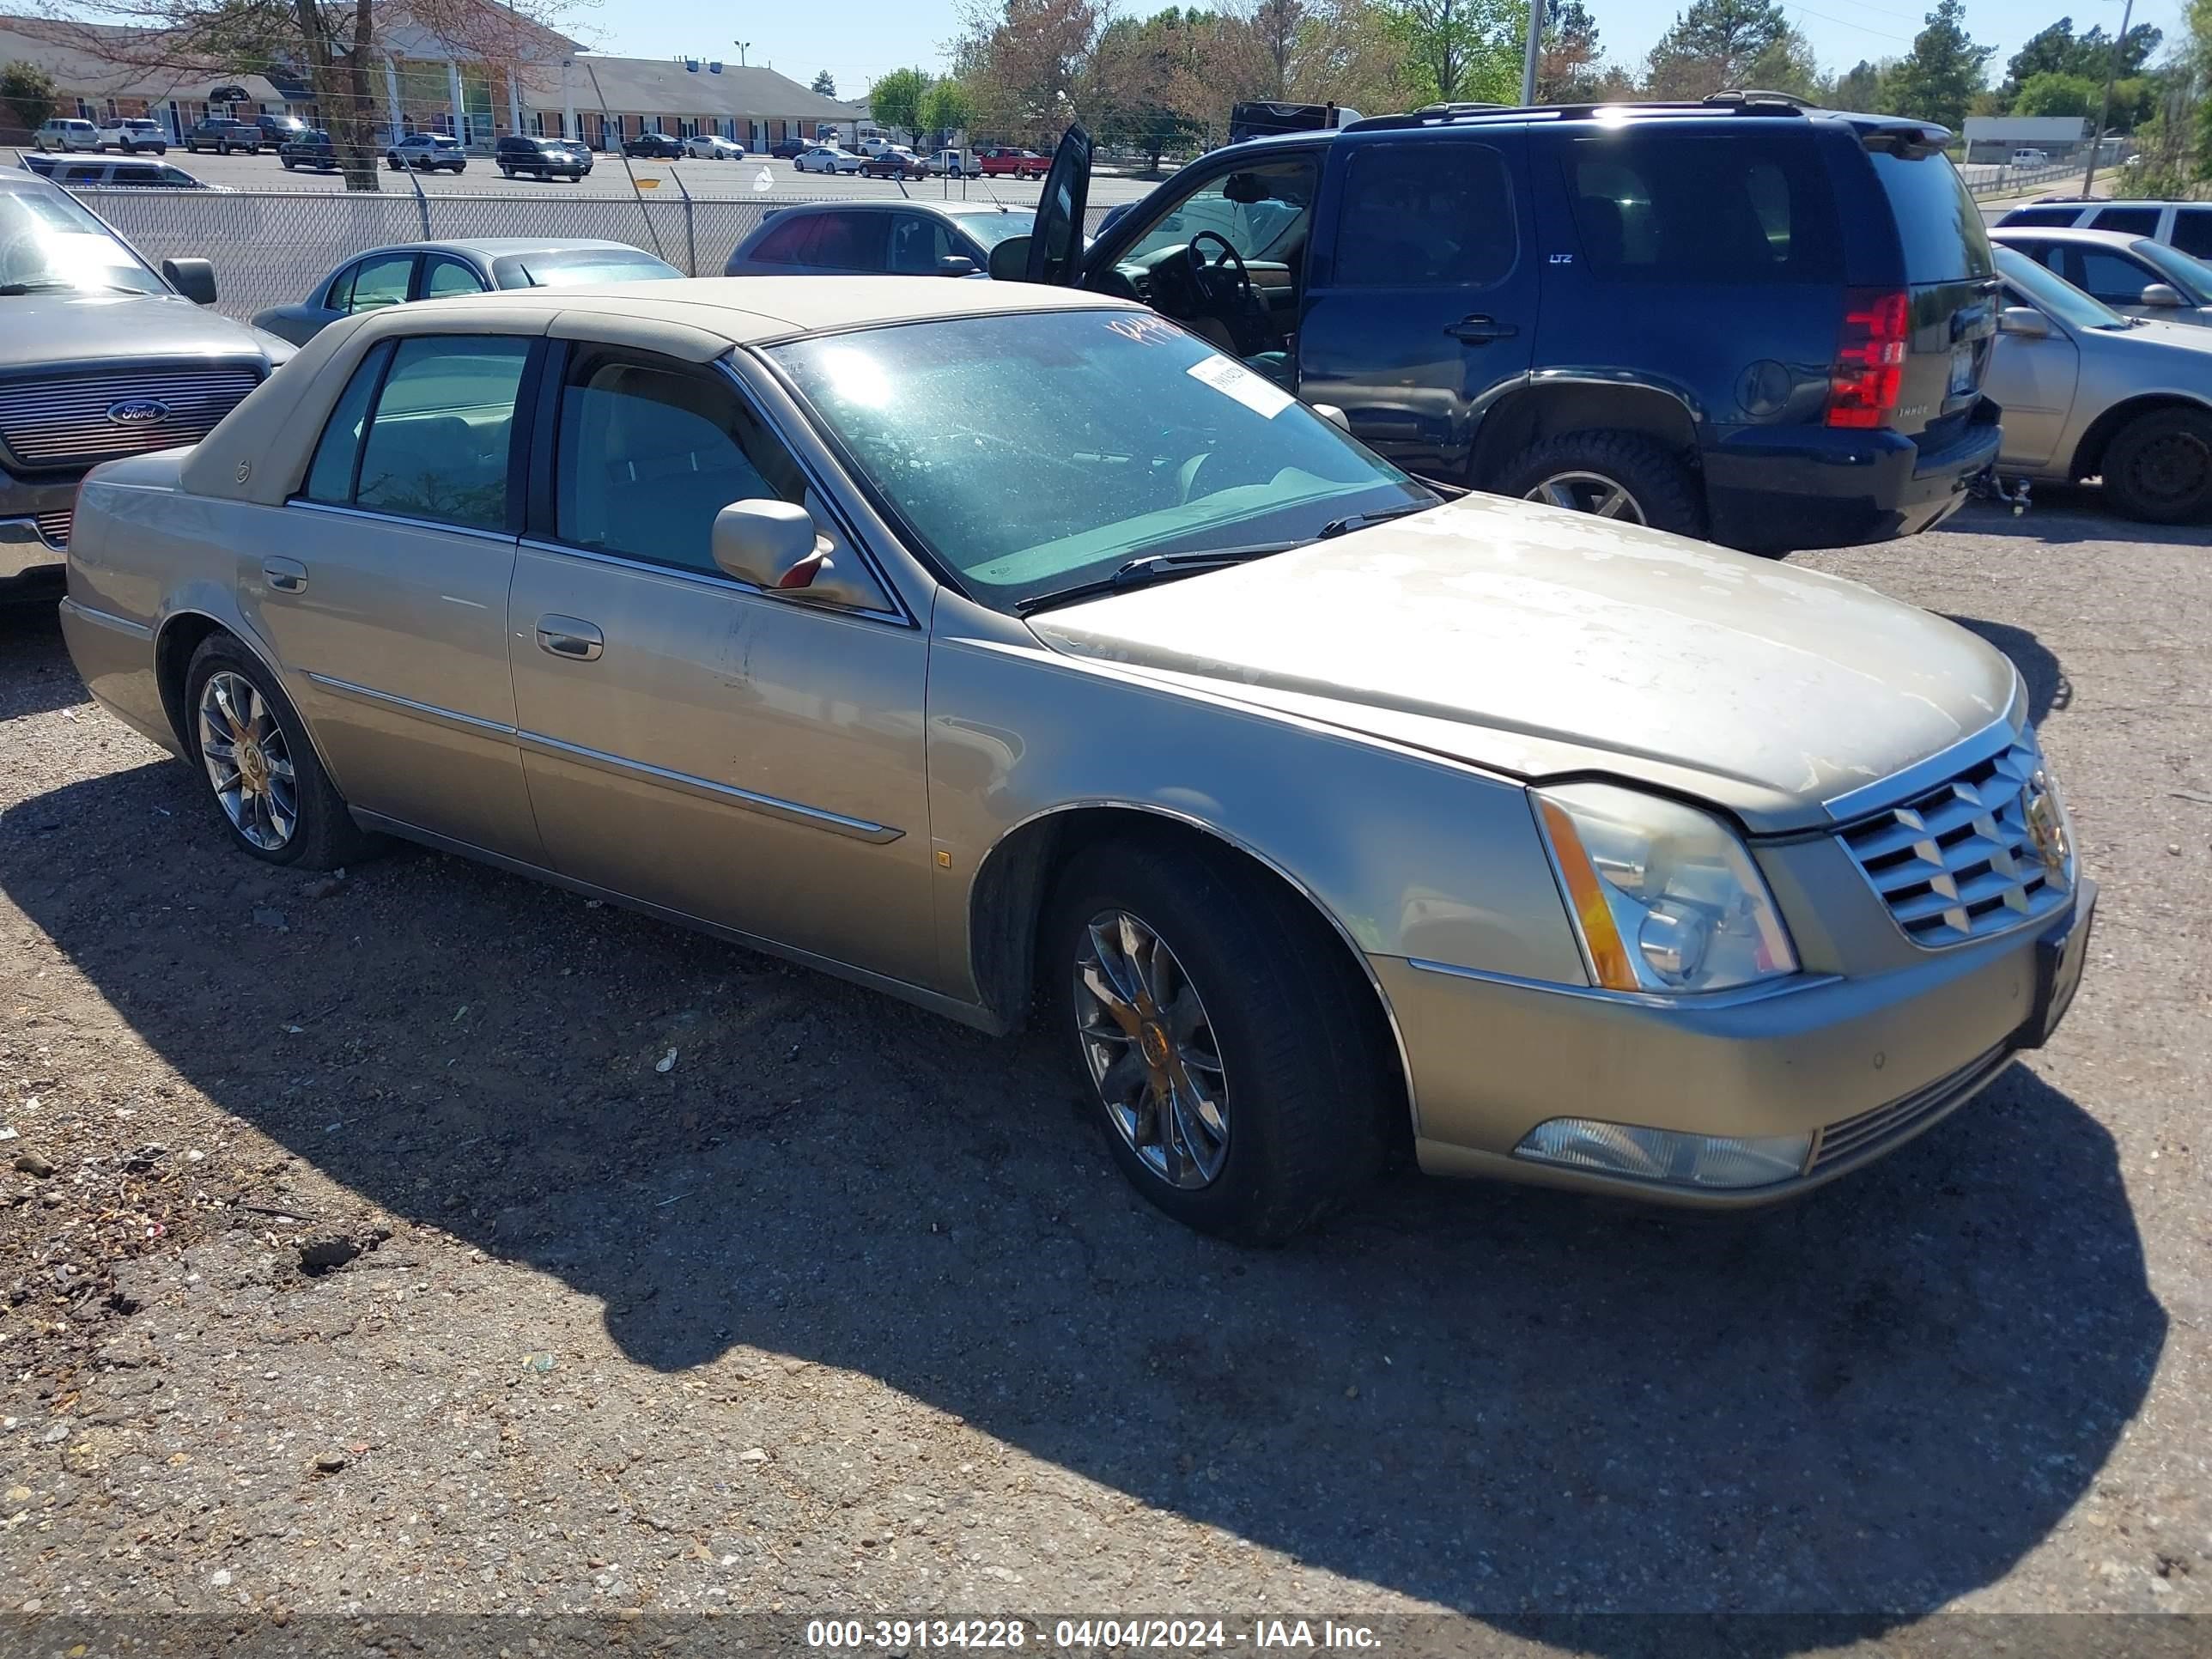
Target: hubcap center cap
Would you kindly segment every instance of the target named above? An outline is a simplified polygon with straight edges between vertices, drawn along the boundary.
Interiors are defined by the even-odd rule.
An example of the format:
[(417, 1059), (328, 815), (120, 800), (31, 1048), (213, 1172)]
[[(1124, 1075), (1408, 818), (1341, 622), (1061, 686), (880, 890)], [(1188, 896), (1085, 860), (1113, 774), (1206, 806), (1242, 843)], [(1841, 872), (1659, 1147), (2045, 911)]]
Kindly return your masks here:
[(1172, 1045), (1166, 1033), (1158, 1024), (1147, 1022), (1141, 1030), (1139, 1039), (1140, 1050), (1147, 1062), (1157, 1071), (1165, 1071), (1172, 1054)]
[(240, 746), (238, 755), (239, 768), (241, 779), (247, 787), (258, 793), (265, 787), (268, 777), (268, 769), (265, 758), (258, 744), (249, 741)]

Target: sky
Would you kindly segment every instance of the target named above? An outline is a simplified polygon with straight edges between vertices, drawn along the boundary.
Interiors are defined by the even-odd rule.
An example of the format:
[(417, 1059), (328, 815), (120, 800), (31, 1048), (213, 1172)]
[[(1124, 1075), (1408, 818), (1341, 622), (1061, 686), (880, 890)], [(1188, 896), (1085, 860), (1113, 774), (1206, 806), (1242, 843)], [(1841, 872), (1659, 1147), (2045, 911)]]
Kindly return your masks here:
[[(771, 66), (804, 84), (823, 67), (832, 71), (841, 96), (860, 98), (872, 79), (896, 68), (915, 64), (935, 72), (944, 68), (944, 46), (958, 32), (958, 15), (945, 0), (847, 0), (820, 9), (779, 4), (746, 23), (731, 24), (734, 9), (703, 0), (605, 0), (579, 18), (576, 32), (603, 52), (643, 57), (695, 56), (738, 62), (737, 38), (747, 41), (744, 62)], [(1780, 0), (1810, 40), (1824, 67), (1846, 69), (1862, 58), (1878, 59), (1905, 53), (1928, 7), (1913, 0), (1818, 0), (1811, 6)], [(1974, 40), (2000, 48), (1991, 64), (1994, 78), (2002, 75), (2004, 62), (2028, 37), (2063, 15), (2072, 15), (2077, 33), (2101, 22), (2109, 35), (2118, 28), (2122, 0), (1968, 0), (1966, 24)], [(1639, 62), (1687, 0), (1585, 0), (1600, 25), (1601, 44), (1610, 59)], [(2157, 24), (2171, 40), (2179, 32), (2180, 0), (2136, 0), (2132, 22)], [(1119, 0), (1117, 13), (1141, 16), (1160, 9), (1168, 0)]]

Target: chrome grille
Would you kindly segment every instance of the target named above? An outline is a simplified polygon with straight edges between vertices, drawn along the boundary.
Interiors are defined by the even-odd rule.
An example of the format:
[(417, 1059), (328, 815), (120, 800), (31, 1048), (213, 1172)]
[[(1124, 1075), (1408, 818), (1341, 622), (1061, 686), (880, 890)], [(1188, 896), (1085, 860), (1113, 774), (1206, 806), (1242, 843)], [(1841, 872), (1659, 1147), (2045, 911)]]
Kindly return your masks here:
[(73, 514), (70, 509), (36, 514), (34, 521), (40, 534), (51, 544), (56, 546), (66, 546), (69, 540)]
[(1807, 1167), (1809, 1172), (1892, 1142), (1970, 1096), (2009, 1064), (2014, 1050), (2004, 1043), (1906, 1097), (1826, 1126), (1820, 1133)]
[[(198, 441), (259, 382), (258, 371), (246, 365), (196, 366), (176, 368), (127, 368), (58, 378), (0, 381), (0, 445), (20, 464), (29, 468), (71, 466)], [(161, 406), (160, 418), (135, 422), (115, 419), (111, 413), (131, 404)]]
[(1940, 784), (1839, 833), (1841, 840), (1906, 936), (1917, 945), (1936, 949), (1990, 936), (2058, 910), (2072, 890), (2075, 866), (2066, 819), (2031, 732)]

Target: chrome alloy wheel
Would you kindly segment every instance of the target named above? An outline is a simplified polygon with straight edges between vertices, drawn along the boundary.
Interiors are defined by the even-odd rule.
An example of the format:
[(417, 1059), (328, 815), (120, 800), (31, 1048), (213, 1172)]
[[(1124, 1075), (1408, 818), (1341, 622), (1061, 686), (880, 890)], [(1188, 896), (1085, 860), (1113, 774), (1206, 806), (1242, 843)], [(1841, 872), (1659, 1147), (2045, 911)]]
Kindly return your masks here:
[(1640, 505), (1624, 486), (1603, 475), (1584, 471), (1565, 471), (1546, 477), (1528, 491), (1524, 499), (1641, 526), (1647, 522)]
[(1146, 922), (1125, 912), (1111, 909), (1091, 918), (1073, 968), (1079, 1037), (1089, 1073), (1120, 1135), (1152, 1172), (1177, 1188), (1202, 1189), (1220, 1176), (1231, 1145), (1226, 1079), (1214, 1031), (1197, 989), (1170, 949)]
[(286, 740), (270, 706), (247, 679), (234, 672), (218, 670), (204, 684), (198, 705), (198, 736), (204, 764), (218, 800), (233, 826), (249, 842), (265, 851), (279, 851), (289, 843), (298, 821), (296, 781)]

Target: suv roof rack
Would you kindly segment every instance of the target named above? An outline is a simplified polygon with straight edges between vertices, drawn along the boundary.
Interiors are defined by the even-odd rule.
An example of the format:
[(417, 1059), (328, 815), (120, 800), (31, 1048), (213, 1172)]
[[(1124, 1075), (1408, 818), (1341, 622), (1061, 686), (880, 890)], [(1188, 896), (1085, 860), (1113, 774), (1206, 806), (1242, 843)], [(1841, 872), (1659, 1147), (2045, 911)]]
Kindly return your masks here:
[(1482, 120), (1504, 117), (1539, 116), (1559, 119), (1589, 118), (1602, 110), (1771, 118), (1800, 116), (1818, 107), (1786, 94), (1753, 92), (1721, 92), (1705, 99), (1674, 100), (1629, 100), (1556, 104), (1508, 105), (1459, 102), (1431, 105), (1405, 113), (1365, 118), (1346, 125), (1344, 131), (1401, 130), (1465, 120)]
[(1778, 105), (1798, 110), (1807, 110), (1816, 106), (1809, 100), (1784, 92), (1751, 88), (1722, 88), (1701, 100), (1702, 104), (1711, 106), (1734, 106), (1755, 104)]

